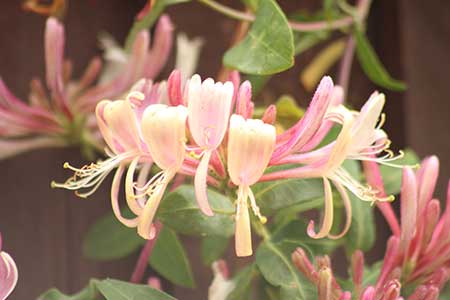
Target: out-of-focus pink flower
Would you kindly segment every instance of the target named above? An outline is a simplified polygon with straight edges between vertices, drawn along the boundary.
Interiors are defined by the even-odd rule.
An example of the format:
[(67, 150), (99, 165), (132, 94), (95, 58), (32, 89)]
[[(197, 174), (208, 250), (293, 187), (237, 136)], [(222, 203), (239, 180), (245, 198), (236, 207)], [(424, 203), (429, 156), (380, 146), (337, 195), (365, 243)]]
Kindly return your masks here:
[(251, 207), (255, 215), (259, 217), (264, 224), (266, 220), (261, 214), (250, 186), (257, 182), (262, 175), (268, 164), (274, 149), (276, 136), (276, 131), (274, 126), (264, 123), (260, 120), (250, 119), (245, 120), (241, 115), (236, 114), (231, 116), (228, 141), (228, 171), (232, 182), (238, 186), (238, 193), (236, 217), (235, 238), (235, 247), (237, 256), (248, 256), (252, 254), (252, 250), (251, 231), (247, 200), (250, 198)]
[(200, 76), (194, 75), (190, 80), (187, 89), (187, 96), (189, 115), (188, 121), (189, 123), (189, 128), (195, 142), (202, 151), (201, 155), (202, 157), (195, 176), (195, 188), (196, 196), (200, 209), (207, 215), (211, 216), (213, 213), (208, 203), (206, 191), (206, 180), (210, 158), (214, 151), (218, 148), (222, 141), (227, 130), (233, 95), (233, 86), (231, 82), (227, 82), (223, 84), (219, 82), (215, 83), (213, 79), (209, 78), (202, 82)]
[(149, 51), (149, 34), (145, 30), (139, 33), (134, 43), (131, 53), (127, 56), (118, 72), (107, 81), (95, 82), (102, 68), (102, 61), (97, 57), (93, 58), (86, 70), (79, 80), (71, 80), (71, 63), (64, 58), (64, 50), (65, 38), (63, 25), (54, 18), (47, 19), (45, 34), (46, 89), (43, 83), (38, 79), (33, 79), (31, 83), (31, 90), (28, 104), (17, 98), (7, 87), (4, 81), (0, 79), (0, 146), (0, 159), (25, 151), (45, 147), (59, 147), (74, 144), (79, 144), (90, 147), (102, 148), (102, 143), (94, 118), (94, 111), (97, 104), (101, 99), (118, 97), (129, 89), (139, 79), (143, 77), (150, 79), (155, 77), (167, 61), (172, 43), (172, 26), (167, 16), (162, 16), (158, 22), (154, 41)]
[(0, 300), (5, 300), (11, 293), (14, 289), (17, 283), (18, 279), (18, 272), (17, 267), (14, 261), (10, 255), (2, 250), (2, 237), (0, 233)]

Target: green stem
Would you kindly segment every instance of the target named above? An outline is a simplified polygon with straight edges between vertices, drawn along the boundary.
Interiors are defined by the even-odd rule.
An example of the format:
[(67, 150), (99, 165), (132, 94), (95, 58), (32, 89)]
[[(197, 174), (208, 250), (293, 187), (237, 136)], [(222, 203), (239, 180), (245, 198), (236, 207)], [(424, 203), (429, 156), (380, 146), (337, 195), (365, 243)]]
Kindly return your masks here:
[[(340, 19), (332, 21), (305, 22), (299, 22), (289, 21), (289, 24), (292, 30), (302, 32), (310, 32), (315, 31), (326, 30), (339, 29), (348, 27), (354, 23), (354, 20), (352, 16), (347, 16)], [(237, 20), (253, 22), (257, 18), (253, 14), (240, 11), (221, 4), (213, 0), (197, 0), (201, 3), (231, 18), (237, 19)]]
[(270, 232), (267, 229), (264, 224), (263, 224), (257, 219), (252, 217), (251, 224), (256, 233), (264, 239), (265, 241), (270, 240), (271, 236)]

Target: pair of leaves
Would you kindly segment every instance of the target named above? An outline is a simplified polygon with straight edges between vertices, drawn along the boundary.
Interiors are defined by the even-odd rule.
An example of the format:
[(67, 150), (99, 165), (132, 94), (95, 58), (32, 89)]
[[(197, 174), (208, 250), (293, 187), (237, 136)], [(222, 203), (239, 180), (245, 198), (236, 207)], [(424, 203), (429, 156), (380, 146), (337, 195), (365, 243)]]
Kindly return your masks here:
[(102, 299), (111, 300), (144, 300), (148, 299), (157, 300), (176, 300), (175, 298), (161, 291), (154, 289), (147, 285), (139, 285), (112, 279), (107, 279), (103, 280), (91, 280), (90, 284), (85, 289), (74, 295), (66, 295), (54, 288), (49, 290), (37, 298), (40, 300), (98, 300)]

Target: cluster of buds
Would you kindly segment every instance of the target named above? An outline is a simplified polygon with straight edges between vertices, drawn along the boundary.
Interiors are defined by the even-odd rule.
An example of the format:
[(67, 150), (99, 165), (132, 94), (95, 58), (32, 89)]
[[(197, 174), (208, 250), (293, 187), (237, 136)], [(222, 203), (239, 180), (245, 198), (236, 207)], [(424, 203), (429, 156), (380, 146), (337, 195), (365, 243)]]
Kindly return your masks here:
[[(96, 81), (102, 70), (102, 60), (98, 57), (93, 58), (84, 73), (79, 80), (71, 80), (72, 67), (71, 62), (64, 59), (64, 51), (65, 37), (63, 25), (55, 18), (49, 18), (46, 24), (44, 44), (45, 42), (46, 89), (42, 81), (38, 79), (32, 79), (28, 103), (21, 100), (8, 89), (4, 81), (0, 79), (0, 159), (25, 151), (45, 147), (64, 146), (68, 144), (78, 144), (103, 148), (103, 143), (95, 122), (94, 111), (99, 99), (119, 97), (125, 92), (141, 77), (154, 78), (159, 72), (167, 61), (172, 45), (173, 27), (168, 16), (162, 16), (157, 24), (154, 41), (150, 48), (150, 34), (146, 31), (142, 31), (137, 35), (130, 53), (126, 56), (125, 60), (118, 73), (107, 81), (103, 80)], [(102, 73), (102, 77), (109, 77)]]
[[(113, 210), (120, 221), (127, 226), (136, 227), (143, 238), (150, 239), (154, 236), (153, 220), (159, 204), (168, 185), (179, 174), (194, 177), (195, 192), (199, 207), (208, 216), (215, 214), (209, 205), (206, 191), (208, 184), (220, 188), (236, 188), (235, 245), (237, 256), (252, 255), (250, 208), (263, 224), (267, 220), (261, 213), (251, 188), (256, 182), (292, 178), (322, 178), (325, 192), (325, 209), (323, 223), (319, 232), (315, 232), (313, 220), (309, 224), (308, 233), (313, 238), (339, 238), (349, 229), (351, 217), (351, 207), (347, 189), (363, 200), (371, 202), (391, 200), (391, 197), (378, 197), (378, 191), (361, 183), (341, 166), (346, 159), (365, 160), (380, 163), (387, 163), (396, 158), (388, 149), (390, 142), (379, 121), (385, 100), (382, 94), (374, 93), (359, 112), (349, 110), (342, 105), (342, 89), (334, 86), (330, 77), (323, 77), (310, 105), (302, 119), (284, 132), (277, 135), (275, 127), (276, 111), (274, 106), (269, 106), (261, 119), (253, 119), (253, 103), (250, 83), (246, 81), (241, 84), (238, 73), (232, 73), (228, 82), (222, 83), (209, 78), (202, 82), (199, 75), (193, 75), (184, 85), (179, 71), (174, 71), (166, 83), (156, 83), (143, 79), (134, 86), (125, 100), (103, 101), (96, 106), (97, 124), (108, 147), (108, 159), (79, 169), (65, 164), (76, 173), (63, 184), (52, 183), (56, 187), (77, 190), (78, 195), (85, 196), (92, 194), (111, 171), (117, 168), (113, 181), (111, 196)], [(336, 187), (342, 198), (347, 212), (347, 220), (341, 235), (330, 235), (333, 220), (333, 197), (331, 183)], [(125, 189), (127, 204), (136, 217), (132, 219), (126, 219), (121, 215), (118, 202), (118, 192), (122, 176), (126, 168)], [(317, 147), (335, 123), (343, 126), (336, 140), (322, 147)], [(154, 163), (162, 170), (149, 179), (149, 169)], [(284, 170), (271, 172), (268, 166), (288, 165), (293, 167)], [(380, 157), (373, 156), (384, 152), (388, 153)], [(139, 176), (134, 175), (139, 168)]]
[[(303, 249), (297, 248), (292, 255), (292, 260), (299, 271), (317, 288), (318, 300), (404, 300), (400, 295), (400, 284), (398, 280), (393, 279), (388, 281), (381, 287), (377, 287), (371, 286), (363, 287), (364, 257), (361, 251), (355, 251), (352, 256), (351, 273), (351, 280), (353, 287), (353, 292), (345, 291), (337, 281), (332, 269), (330, 258), (328, 256), (318, 257), (315, 258), (316, 266), (310, 261)], [(422, 299), (436, 299), (434, 298), (419, 298)], [(416, 298), (409, 298), (412, 300)]]
[[(362, 287), (363, 280), (364, 258), (362, 252), (356, 251), (352, 257), (352, 272), (353, 294), (343, 291), (334, 277), (328, 256), (316, 258), (317, 267), (314, 267), (303, 250), (299, 248), (292, 255), (293, 262), (297, 267), (318, 289), (319, 295), (329, 295), (321, 299), (343, 300), (348, 299), (371, 300), (399, 300), (403, 299), (414, 300), (437, 300), (440, 292), (450, 277), (449, 267), (450, 263), (450, 239), (446, 230), (450, 223), (450, 184), (448, 190), (446, 211), (441, 215), (440, 202), (432, 197), (438, 176), (439, 162), (436, 156), (430, 156), (423, 161), (420, 168), (415, 172), (408, 167), (404, 168), (401, 192), (401, 219), (399, 230), (389, 239), (382, 267), (378, 278), (374, 286)], [(368, 164), (366, 172), (369, 176), (370, 181), (380, 179), (378, 166)], [(382, 181), (374, 184), (382, 188)], [(402, 297), (400, 293), (409, 295), (406, 299)], [(399, 223), (398, 220), (390, 220), (390, 223)]]
[(18, 277), (18, 271), (16, 265), (14, 261), (9, 254), (1, 250), (2, 248), (2, 238), (0, 233), (0, 300), (5, 300), (11, 293), (14, 289), (17, 283)]
[[(446, 210), (441, 214), (441, 205), (439, 200), (432, 198), (439, 173), (439, 161), (434, 155), (423, 160), (420, 168), (415, 172), (408, 168), (404, 168), (401, 192), (401, 207), (400, 232), (389, 239), (384, 262), (377, 286), (382, 286), (391, 280), (397, 280), (407, 286), (418, 286), (409, 299), (435, 299), (450, 276), (450, 239), (447, 229), (450, 223), (450, 184), (448, 189)], [(436, 297), (427, 296), (432, 294)]]

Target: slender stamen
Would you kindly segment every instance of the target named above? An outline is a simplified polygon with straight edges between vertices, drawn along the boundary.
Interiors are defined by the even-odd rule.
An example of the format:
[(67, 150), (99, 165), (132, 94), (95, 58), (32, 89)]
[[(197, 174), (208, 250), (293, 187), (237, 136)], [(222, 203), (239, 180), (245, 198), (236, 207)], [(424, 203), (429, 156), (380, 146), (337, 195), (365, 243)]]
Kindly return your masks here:
[(255, 197), (250, 187), (247, 187), (247, 192), (250, 199), (250, 201), (251, 207), (254, 213), (259, 219), (262, 224), (264, 224), (267, 222), (267, 218), (261, 214), (260, 209), (257, 204), (255, 198)]

